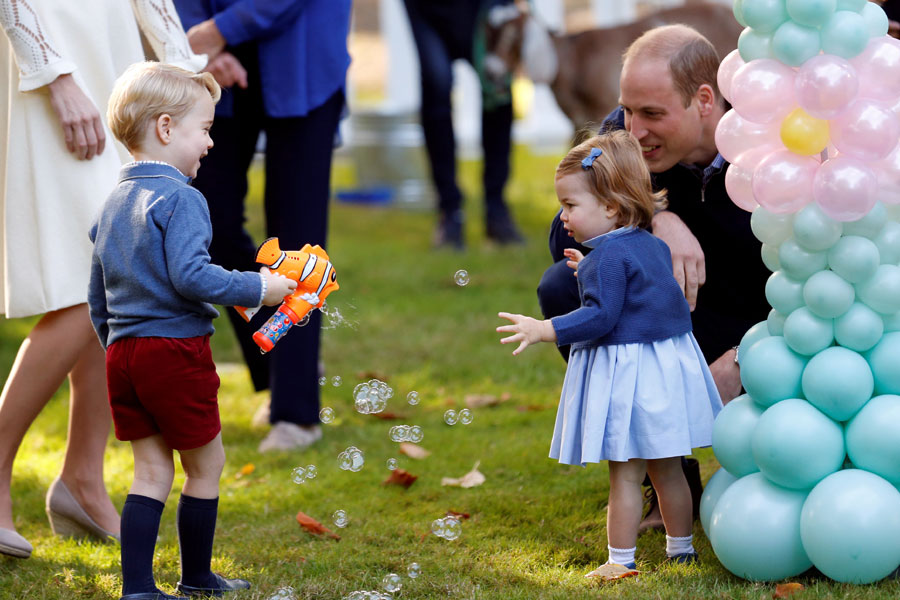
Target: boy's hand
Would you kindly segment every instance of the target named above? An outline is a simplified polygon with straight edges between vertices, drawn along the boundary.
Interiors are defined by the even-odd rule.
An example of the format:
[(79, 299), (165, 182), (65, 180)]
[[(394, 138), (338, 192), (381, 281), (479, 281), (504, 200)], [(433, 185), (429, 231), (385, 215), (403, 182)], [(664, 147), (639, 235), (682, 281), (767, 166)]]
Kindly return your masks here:
[(276, 273), (272, 273), (267, 267), (261, 267), (260, 272), (265, 276), (267, 283), (267, 289), (263, 300), (263, 304), (269, 306), (274, 306), (279, 304), (283, 301), (284, 297), (290, 295), (297, 287), (297, 282), (293, 280)]
[(568, 248), (564, 250), (564, 256), (568, 259), (566, 265), (574, 270), (574, 274), (577, 278), (577, 267), (580, 262), (584, 257), (583, 253), (576, 249), (572, 248)]
[(500, 340), (502, 344), (519, 342), (519, 346), (513, 351), (513, 355), (519, 354), (529, 345), (543, 341), (550, 342), (556, 341), (556, 335), (550, 320), (538, 320), (523, 315), (501, 312), (497, 315), (512, 322), (514, 324), (497, 327), (496, 331), (502, 333), (511, 331), (515, 334)]

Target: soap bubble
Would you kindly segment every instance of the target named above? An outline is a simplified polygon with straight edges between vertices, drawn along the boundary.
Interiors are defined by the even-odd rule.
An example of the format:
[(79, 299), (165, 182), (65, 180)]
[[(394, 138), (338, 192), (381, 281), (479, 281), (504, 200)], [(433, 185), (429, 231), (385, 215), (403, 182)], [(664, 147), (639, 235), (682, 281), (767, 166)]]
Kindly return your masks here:
[(443, 418), (445, 423), (452, 426), (456, 424), (459, 420), (459, 416), (456, 410), (452, 409), (448, 409), (444, 414)]
[(467, 408), (463, 408), (465, 409), (460, 410), (458, 416), (461, 423), (465, 425), (472, 423), (473, 419), (473, 414), (471, 410)]
[(455, 283), (459, 286), (466, 286), (469, 282), (469, 275), (466, 270), (460, 269), (454, 275), (454, 279)]
[(461, 525), (459, 520), (451, 515), (443, 518), (434, 520), (431, 525), (431, 530), (433, 534), (444, 539), (451, 540), (457, 539), (461, 533)]
[(283, 588), (278, 589), (273, 595), (268, 598), (268, 600), (297, 600), (293, 588), (288, 586)]
[(306, 473), (306, 467), (298, 466), (293, 469), (291, 473), (291, 477), (293, 482), (297, 484), (305, 484), (307, 476)]
[(342, 383), (342, 377), (337, 375), (332, 378), (332, 385), (335, 387), (339, 387)]
[(314, 479), (317, 475), (317, 467), (314, 465), (308, 465), (306, 468), (306, 478), (309, 479)]
[(417, 405), (420, 400), (418, 391), (412, 391), (407, 394), (407, 401), (409, 405)]
[(413, 562), (408, 566), (407, 573), (409, 577), (415, 579), (421, 574), (421, 570), (420, 566), (417, 562)]
[(393, 426), (389, 431), (390, 439), (394, 442), (402, 442), (407, 441), (408, 433), (403, 428), (403, 426)]
[(392, 471), (397, 469), (398, 467), (398, 460), (395, 458), (389, 458), (386, 463), (387, 464), (387, 468)]
[(433, 534), (439, 537), (443, 537), (444, 525), (444, 521), (443, 518), (432, 521), (430, 529)]
[(388, 400), (393, 394), (393, 389), (384, 382), (377, 379), (372, 379), (367, 382), (359, 384), (354, 388), (353, 395), (355, 406), (357, 411), (363, 414), (369, 414), (378, 413), (384, 410)]
[(364, 455), (362, 451), (357, 449), (352, 450), (354, 451), (349, 452), (350, 464), (349, 470), (353, 472), (359, 472), (362, 468), (365, 462)]
[(421, 427), (417, 425), (409, 426), (408, 435), (408, 441), (412, 442), (417, 443), (421, 442), (424, 436), (424, 433)]
[(327, 382), (327, 378), (323, 376), (321, 377), (319, 377), (318, 382), (320, 386), (325, 386)]
[(402, 588), (402, 584), (401, 579), (399, 575), (395, 573), (390, 573), (384, 576), (382, 583), (383, 588), (389, 593), (393, 593), (397, 592)]
[(341, 452), (338, 456), (338, 463), (339, 467), (343, 470), (349, 470), (352, 464), (352, 460), (350, 458), (349, 454), (346, 450)]
[(323, 423), (331, 423), (334, 419), (335, 414), (333, 409), (329, 407), (324, 407), (320, 410), (319, 415), (320, 421)]
[(332, 517), (333, 521), (336, 526), (341, 528), (345, 527), (348, 523), (348, 517), (346, 511), (339, 509), (333, 513)]

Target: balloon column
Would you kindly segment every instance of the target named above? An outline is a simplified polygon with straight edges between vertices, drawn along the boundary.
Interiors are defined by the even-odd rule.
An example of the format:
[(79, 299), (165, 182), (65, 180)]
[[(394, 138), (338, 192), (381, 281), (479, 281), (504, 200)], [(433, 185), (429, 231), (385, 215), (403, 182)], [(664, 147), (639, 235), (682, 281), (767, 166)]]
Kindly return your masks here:
[(751, 580), (775, 580), (797, 575), (813, 566), (840, 582), (868, 583), (884, 578), (900, 566), (900, 251), (900, 42), (887, 36), (888, 20), (879, 5), (864, 0), (734, 0), (734, 15), (744, 27), (736, 50), (723, 59), (717, 76), (720, 90), (733, 106), (717, 125), (716, 144), (729, 163), (725, 184), (734, 203), (752, 213), (752, 231), (762, 243), (762, 260), (772, 272), (764, 291), (773, 311), (743, 337), (739, 350), (742, 383), (747, 393), (728, 404), (715, 421), (712, 447), (723, 468), (711, 480), (702, 499), (701, 518), (717, 557), (730, 572)]

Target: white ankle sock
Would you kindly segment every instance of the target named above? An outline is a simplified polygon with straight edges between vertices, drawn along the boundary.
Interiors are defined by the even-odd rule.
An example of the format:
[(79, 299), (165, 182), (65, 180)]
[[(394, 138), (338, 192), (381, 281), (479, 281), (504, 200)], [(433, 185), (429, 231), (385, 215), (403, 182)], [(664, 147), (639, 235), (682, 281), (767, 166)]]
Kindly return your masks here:
[(692, 535), (684, 537), (673, 537), (666, 534), (666, 553), (668, 557), (688, 553), (693, 553), (694, 549), (692, 545)]
[(608, 546), (609, 556), (608, 562), (624, 565), (635, 562), (636, 547), (628, 549), (619, 549)]

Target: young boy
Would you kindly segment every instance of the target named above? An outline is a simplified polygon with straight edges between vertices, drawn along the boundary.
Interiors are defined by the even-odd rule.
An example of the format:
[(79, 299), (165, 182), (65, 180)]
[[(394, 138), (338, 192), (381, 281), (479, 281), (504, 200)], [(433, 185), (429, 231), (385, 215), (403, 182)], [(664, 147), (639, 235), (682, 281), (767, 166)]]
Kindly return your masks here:
[(176, 590), (187, 596), (221, 596), (224, 591), (250, 588), (248, 581), (225, 578), (209, 570), (217, 513), (219, 480), (225, 460), (217, 402), (218, 379), (208, 343), (217, 312), (210, 304), (255, 306), (260, 303), (275, 305), (295, 289), (296, 283), (262, 269), (260, 273), (229, 271), (211, 263), (207, 250), (212, 234), (206, 199), (188, 184), (213, 143), (208, 135), (221, 89), (209, 73), (195, 74), (170, 65), (149, 62), (132, 65), (117, 81), (109, 101), (108, 120), (112, 133), (126, 146), (136, 161), (122, 166), (119, 180), (89, 232), (94, 248), (88, 299), (92, 323), (106, 351), (108, 390), (117, 439), (131, 441), (135, 465), (134, 480), (121, 514), (122, 600), (156, 600), (177, 598), (157, 589), (153, 575), (152, 563), (161, 515), (174, 478), (173, 450), (178, 450), (186, 477), (176, 515), (182, 575)]

